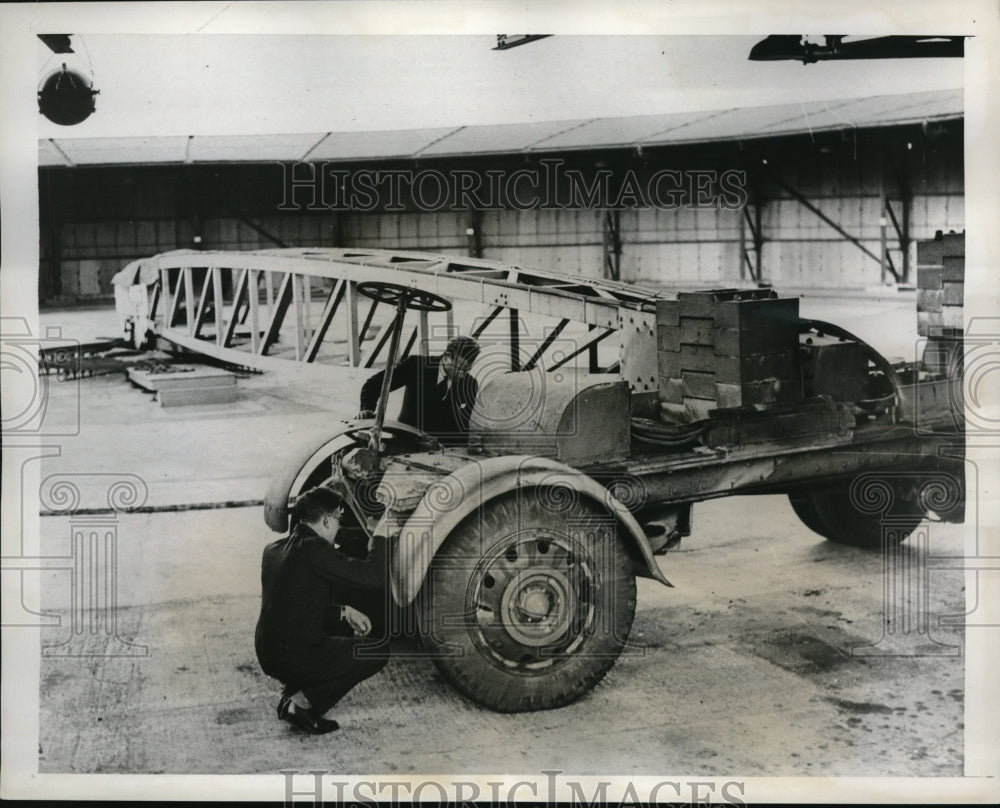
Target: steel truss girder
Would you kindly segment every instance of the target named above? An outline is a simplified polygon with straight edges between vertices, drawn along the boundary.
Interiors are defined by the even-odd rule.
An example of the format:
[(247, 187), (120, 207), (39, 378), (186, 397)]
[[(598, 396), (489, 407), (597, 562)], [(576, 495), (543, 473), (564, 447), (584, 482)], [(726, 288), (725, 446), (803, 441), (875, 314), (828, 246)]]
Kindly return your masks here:
[[(370, 335), (377, 305), (371, 304), (362, 321), (358, 314), (359, 296), (355, 287), (359, 281), (384, 281), (427, 290), (452, 300), (479, 303), (488, 313), (462, 332), (478, 336), (500, 313), (509, 312), (511, 349), (521, 340), (519, 316), (529, 314), (555, 318), (560, 324), (531, 354), (524, 367), (545, 366), (542, 355), (568, 323), (584, 324), (597, 334), (586, 338), (594, 358), (597, 342), (618, 331), (620, 351), (639, 352), (631, 332), (655, 332), (655, 301), (672, 296), (614, 281), (577, 277), (490, 260), (417, 252), (339, 248), (242, 251), (175, 251), (140, 261), (142, 278), (156, 278), (146, 284), (152, 308), (150, 318), (156, 335), (188, 349), (239, 365), (262, 368), (290, 361), (315, 362), (332, 323), (346, 320), (347, 365), (372, 367), (383, 351), (388, 333), (383, 329), (367, 353), (361, 346)], [(426, 313), (420, 313), (402, 336), (403, 352), (427, 352), (429, 331)], [(634, 381), (643, 380), (642, 390), (648, 390), (650, 369), (655, 369), (655, 340), (649, 342), (648, 357), (629, 356), (629, 366), (642, 369)], [(332, 281), (317, 319), (310, 312), (317, 280)], [(286, 341), (295, 347), (293, 357), (271, 356), (283, 328)], [(229, 273), (231, 297), (224, 294), (224, 273)], [(511, 351), (511, 367), (519, 368), (518, 350)], [(449, 318), (447, 331), (458, 333)], [(621, 368), (620, 359), (607, 369)]]

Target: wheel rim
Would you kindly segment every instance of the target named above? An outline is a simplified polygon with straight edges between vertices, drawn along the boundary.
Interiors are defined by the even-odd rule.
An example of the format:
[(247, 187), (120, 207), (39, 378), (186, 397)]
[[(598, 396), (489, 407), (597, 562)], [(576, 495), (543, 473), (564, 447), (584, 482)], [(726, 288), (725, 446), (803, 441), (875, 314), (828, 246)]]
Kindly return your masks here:
[(567, 536), (550, 531), (531, 529), (511, 534), (496, 544), (492, 550), (478, 562), (470, 579), (466, 602), (472, 611), (468, 625), (474, 641), (488, 660), (504, 670), (528, 674), (549, 670), (567, 660), (593, 632), (597, 578), (589, 555), (583, 547)]

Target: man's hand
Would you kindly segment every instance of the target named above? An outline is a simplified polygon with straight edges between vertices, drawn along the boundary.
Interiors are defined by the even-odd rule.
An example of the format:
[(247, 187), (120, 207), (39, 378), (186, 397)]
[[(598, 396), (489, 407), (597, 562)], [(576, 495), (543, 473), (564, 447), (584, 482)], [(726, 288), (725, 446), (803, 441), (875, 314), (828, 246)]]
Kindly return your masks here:
[(343, 612), (344, 618), (357, 636), (367, 636), (371, 630), (371, 621), (365, 614), (349, 606), (343, 606)]
[(356, 417), (356, 420), (360, 420), (373, 419), (375, 416), (375, 412), (371, 410), (364, 409), (360, 410)]

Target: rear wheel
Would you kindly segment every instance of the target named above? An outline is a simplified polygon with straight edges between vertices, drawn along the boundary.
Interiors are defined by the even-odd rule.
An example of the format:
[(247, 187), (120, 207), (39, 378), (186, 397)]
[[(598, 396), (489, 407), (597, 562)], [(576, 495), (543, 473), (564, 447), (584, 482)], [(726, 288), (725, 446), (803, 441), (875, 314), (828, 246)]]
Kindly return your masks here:
[(573, 492), (547, 494), (541, 489), (529, 489), (490, 501), (456, 528), (436, 556), (421, 592), (419, 610), (421, 638), (440, 671), (458, 690), (477, 703), (500, 712), (539, 710), (565, 706), (592, 689), (614, 664), (628, 637), (635, 612), (636, 592), (632, 561), (618, 533), (614, 519), (577, 501)]
[(849, 481), (834, 484), (826, 488), (812, 491), (807, 495), (805, 503), (800, 502), (801, 512), (793, 499), (793, 507), (806, 525), (829, 540), (837, 543), (874, 550), (882, 548), (883, 542), (898, 544), (904, 541), (923, 521), (925, 514), (916, 497), (910, 497), (901, 488), (897, 488), (893, 496), (894, 502), (892, 510), (887, 514), (862, 509), (851, 495), (851, 485)]
[(824, 537), (826, 529), (817, 512), (812, 500), (812, 495), (809, 493), (789, 493), (789, 501), (793, 510), (803, 524), (814, 532)]

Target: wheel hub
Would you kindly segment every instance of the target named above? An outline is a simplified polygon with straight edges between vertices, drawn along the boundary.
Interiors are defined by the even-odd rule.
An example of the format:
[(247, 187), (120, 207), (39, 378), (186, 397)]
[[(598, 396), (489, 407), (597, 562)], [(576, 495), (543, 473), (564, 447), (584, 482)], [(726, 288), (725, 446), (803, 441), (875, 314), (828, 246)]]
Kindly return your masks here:
[(551, 531), (534, 529), (516, 533), (497, 543), (489, 554), (480, 560), (471, 579), (467, 602), (474, 608), (474, 617), (469, 627), (474, 640), (500, 667), (530, 673), (562, 662), (581, 645), (593, 629), (595, 574), (585, 555), (570, 537)]
[(567, 577), (560, 572), (550, 570), (541, 572), (522, 573), (514, 577), (506, 588), (502, 598), (501, 611), (505, 629), (512, 638), (529, 647), (539, 647), (551, 644), (561, 638), (569, 628), (569, 617), (573, 610), (574, 600)]

